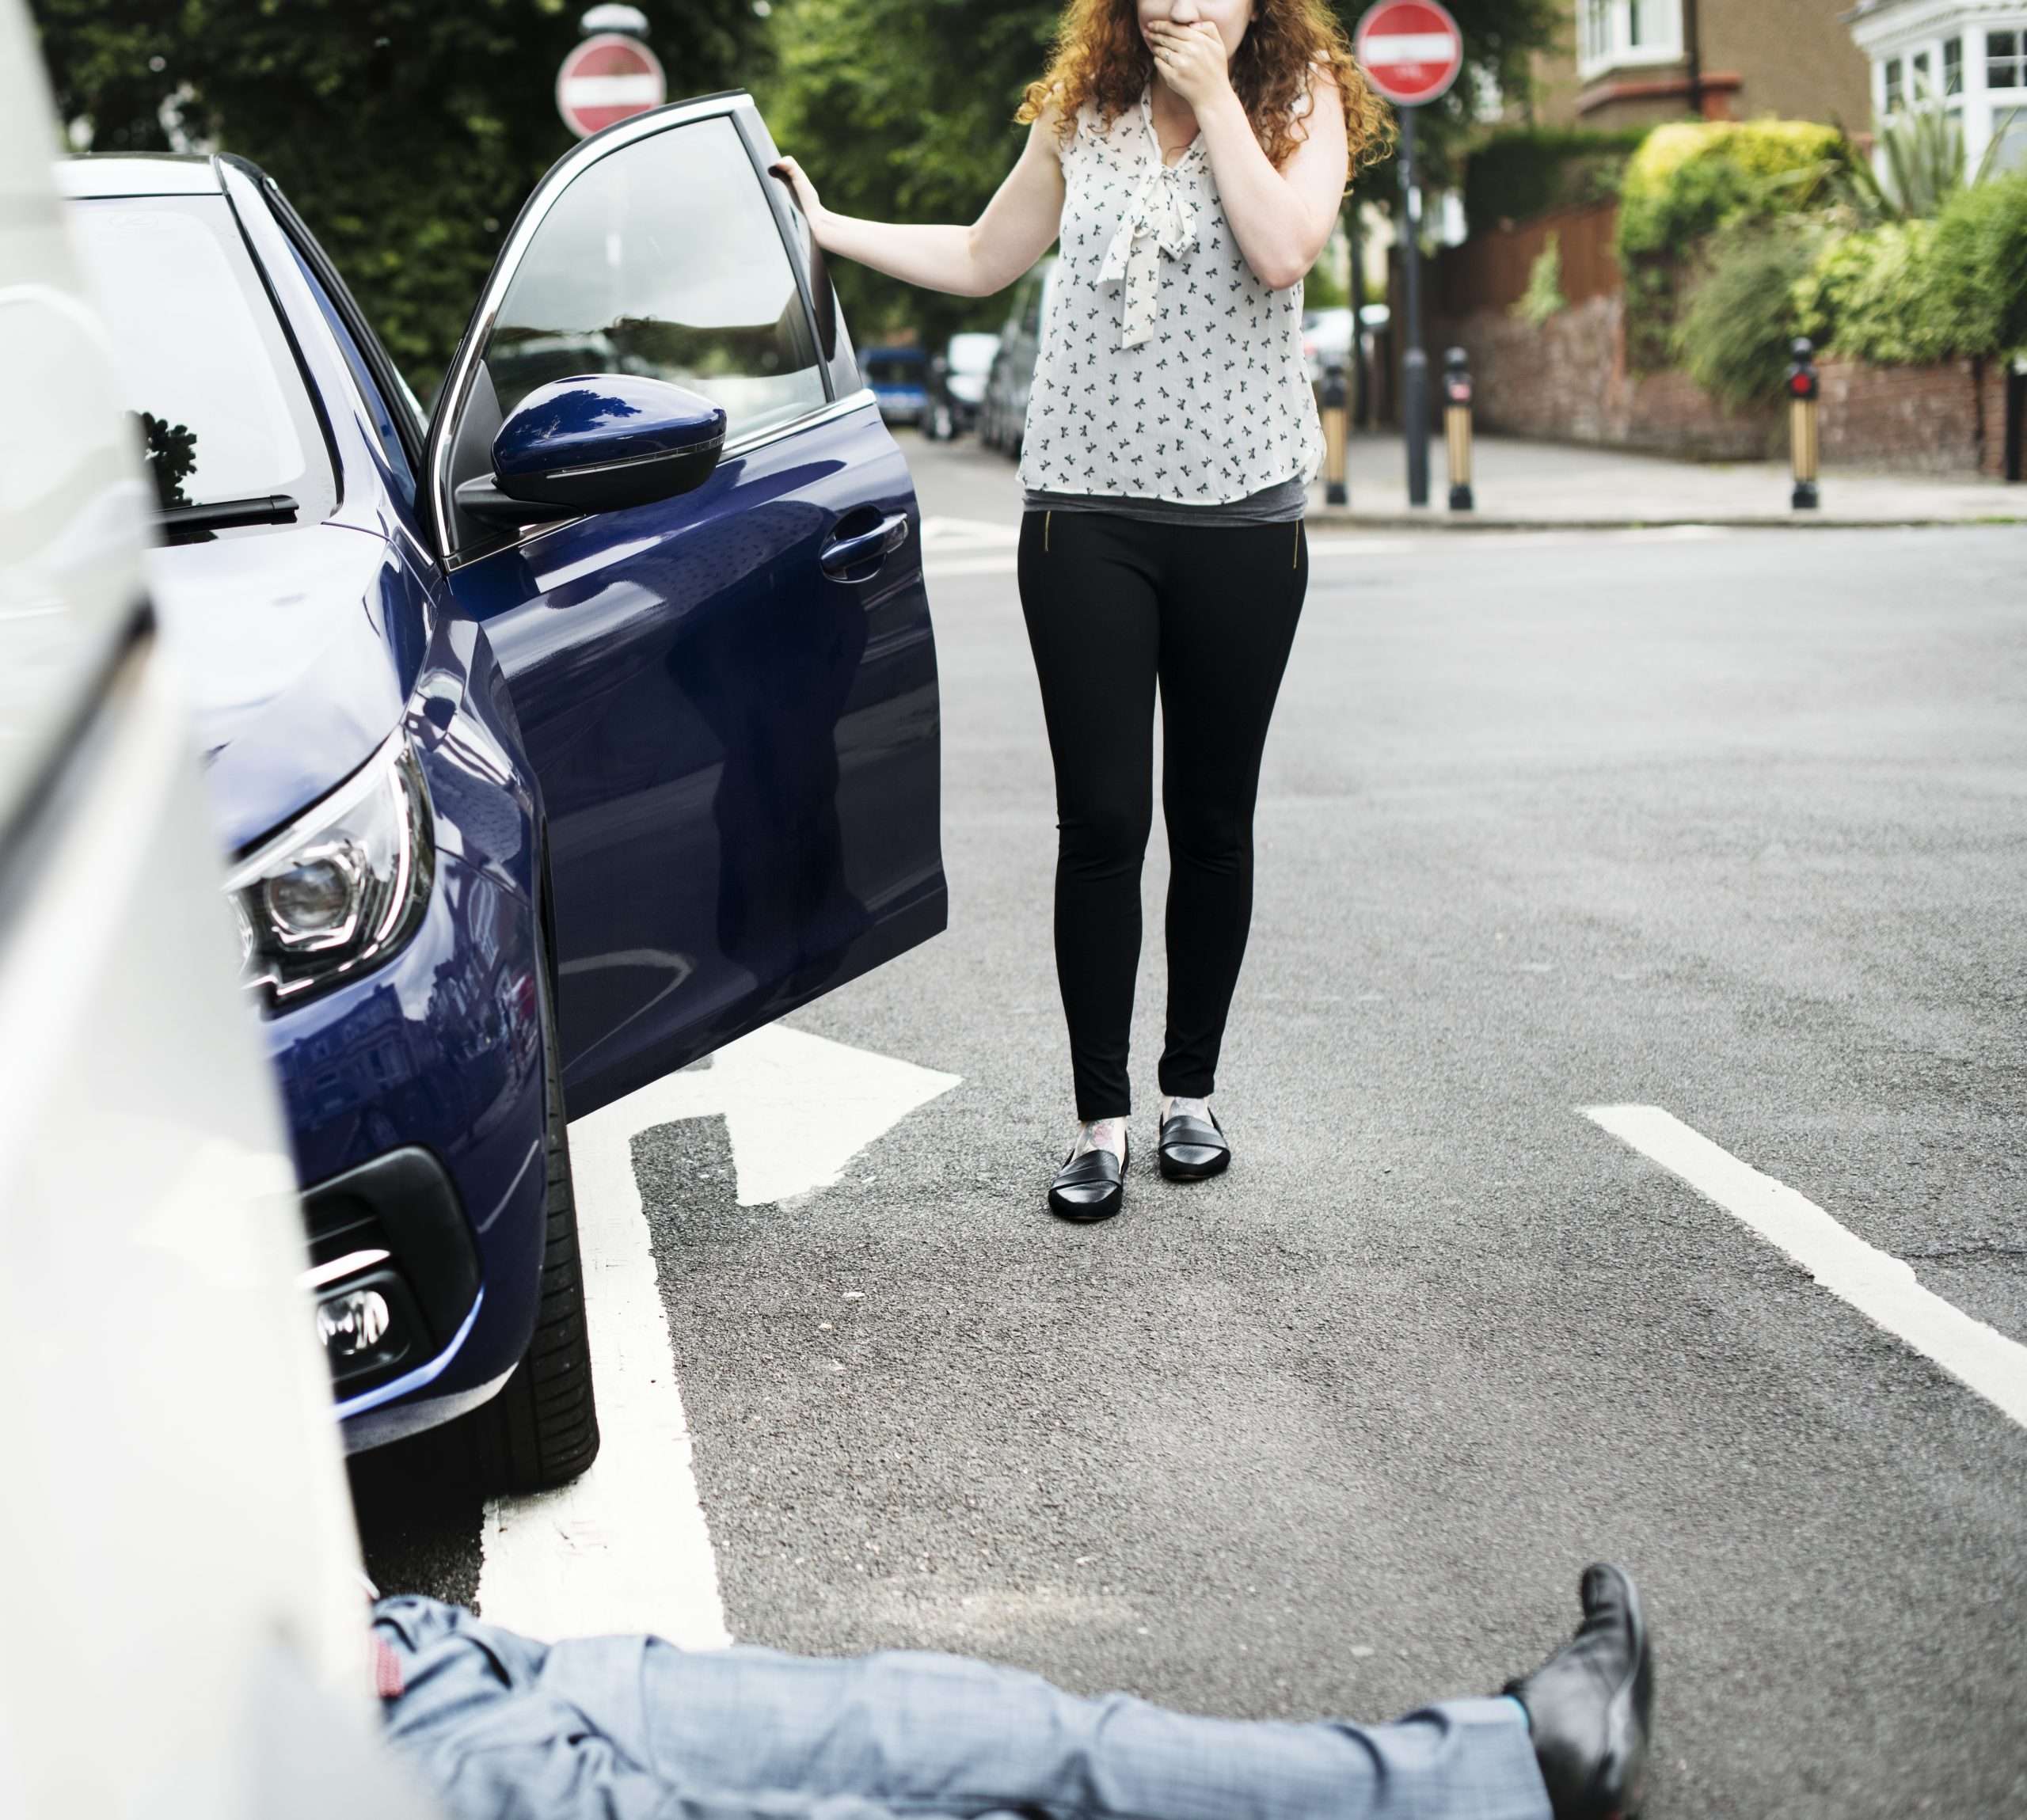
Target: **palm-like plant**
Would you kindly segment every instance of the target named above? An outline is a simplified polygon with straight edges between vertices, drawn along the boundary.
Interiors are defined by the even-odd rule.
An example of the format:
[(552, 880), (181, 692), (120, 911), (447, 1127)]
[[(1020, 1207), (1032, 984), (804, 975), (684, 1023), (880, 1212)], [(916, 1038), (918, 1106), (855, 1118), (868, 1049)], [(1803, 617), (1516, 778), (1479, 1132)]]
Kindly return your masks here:
[(1968, 171), (1960, 120), (1940, 101), (1932, 97), (1920, 101), (1881, 124), (1877, 135), (1878, 158), (1876, 165), (1854, 160), (1849, 170), (1848, 197), (1862, 218), (1872, 222), (1934, 218), (1957, 191), (1984, 183), (1994, 173), (2004, 131), (1996, 131), (1976, 169)]

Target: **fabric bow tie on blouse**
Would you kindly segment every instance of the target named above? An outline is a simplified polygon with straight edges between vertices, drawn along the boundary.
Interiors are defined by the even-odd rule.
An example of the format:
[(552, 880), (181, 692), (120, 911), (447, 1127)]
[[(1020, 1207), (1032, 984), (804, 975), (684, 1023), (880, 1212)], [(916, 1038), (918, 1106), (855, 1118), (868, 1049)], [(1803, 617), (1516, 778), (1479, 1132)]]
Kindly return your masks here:
[(1124, 279), (1120, 347), (1132, 348), (1148, 341), (1154, 332), (1159, 257), (1178, 258), (1196, 242), (1197, 215), (1192, 168), (1202, 144), (1200, 137), (1174, 167), (1164, 165), (1147, 96), (1143, 94), (1142, 108), (1147, 141), (1152, 151), (1152, 165), (1109, 247), (1100, 274), (1101, 283)]

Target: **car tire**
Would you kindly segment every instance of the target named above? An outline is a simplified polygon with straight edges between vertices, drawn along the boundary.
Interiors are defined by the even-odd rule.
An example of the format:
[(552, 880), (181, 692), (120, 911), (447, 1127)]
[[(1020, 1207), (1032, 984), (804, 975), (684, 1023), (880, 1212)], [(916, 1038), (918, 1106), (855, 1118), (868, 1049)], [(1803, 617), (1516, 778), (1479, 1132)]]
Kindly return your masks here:
[(576, 1478), (590, 1466), (600, 1449), (584, 1294), (553, 998), (546, 963), (537, 967), (546, 1098), (544, 1241), (540, 1300), (535, 1327), (523, 1358), (498, 1395), (468, 1417), (474, 1476), (488, 1492), (524, 1493), (557, 1488)]

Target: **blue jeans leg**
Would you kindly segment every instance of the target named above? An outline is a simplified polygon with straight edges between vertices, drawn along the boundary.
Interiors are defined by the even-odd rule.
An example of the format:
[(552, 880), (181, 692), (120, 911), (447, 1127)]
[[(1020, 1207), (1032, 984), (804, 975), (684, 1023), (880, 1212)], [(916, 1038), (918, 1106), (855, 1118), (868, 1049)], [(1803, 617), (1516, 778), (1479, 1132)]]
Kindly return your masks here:
[[(1087, 1699), (1065, 1694), (1036, 1675), (947, 1655), (890, 1652), (850, 1660), (806, 1659), (749, 1647), (694, 1655), (653, 1641), (627, 1659), (640, 1676), (618, 1708), (637, 1712), (641, 1737), (616, 1741), (709, 1811), (732, 1811), (755, 1795), (760, 1810), (779, 1811), (807, 1800), (809, 1811), (964, 1817), (1006, 1814), (1146, 1820), (1549, 1820), (1550, 1810), (1523, 1714), (1508, 1700), (1464, 1700), (1431, 1707), (1392, 1725), (1240, 1722), (1181, 1716), (1123, 1694)], [(558, 1645), (550, 1657), (544, 1681), (579, 1705), (575, 1652), (599, 1650), (596, 1643)]]

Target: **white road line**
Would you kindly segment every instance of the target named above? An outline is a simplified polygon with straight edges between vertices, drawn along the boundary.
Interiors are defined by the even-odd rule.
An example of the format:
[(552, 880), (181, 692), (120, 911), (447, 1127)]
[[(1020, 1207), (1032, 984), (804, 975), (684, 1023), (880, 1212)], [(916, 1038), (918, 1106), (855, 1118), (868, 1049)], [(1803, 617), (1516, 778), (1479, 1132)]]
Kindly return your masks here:
[(1816, 1282), (1938, 1365), (2022, 1426), (2027, 1426), (2027, 1349), (1921, 1286), (1910, 1265), (1864, 1242), (1799, 1192), (1748, 1166), (1661, 1108), (1646, 1105), (1584, 1108), (1584, 1116), (1673, 1173), (1808, 1271)]
[(985, 575), (1010, 575), (1017, 572), (1017, 560), (1013, 556), (992, 556), (926, 560), (924, 565), (925, 579), (933, 581), (949, 578)]
[[(1539, 550), (1607, 542), (1644, 546), (1709, 541), (1733, 534), (1723, 526), (1690, 525), (1597, 530), (1515, 528), (1510, 530), (1479, 530), (1457, 534), (1447, 545), (1438, 545), (1428, 533), (1392, 536), (1314, 534), (1307, 545), (1312, 559), (1398, 555), (1410, 550), (1443, 548), (1482, 551), (1518, 548)], [(933, 544), (925, 534), (925, 577), (931, 580), (1017, 572), (1015, 553), (988, 547), (986, 540), (947, 535)], [(930, 522), (974, 526), (979, 522), (944, 520)]]
[[(1014, 553), (942, 557), (937, 550), (926, 549), (925, 576), (929, 580), (992, 574), (1012, 574), (1017, 572), (1017, 559)], [(1310, 540), (1309, 549), (1312, 558), (1358, 555), (1398, 554), (1414, 546), (1408, 538), (1316, 537)]]
[(927, 516), (922, 520), (921, 540), (924, 549), (964, 546), (992, 549), (1011, 548), (1018, 543), (1018, 527), (997, 520), (983, 521), (941, 516)]
[(648, 1630), (694, 1650), (724, 1647), (730, 1641), (633, 1157), (637, 1134), (687, 1118), (723, 1114), (730, 1134), (740, 1205), (764, 1205), (835, 1184), (854, 1156), (911, 1111), (956, 1085), (960, 1079), (775, 1025), (717, 1051), (710, 1069), (675, 1073), (571, 1125), (569, 1134), (603, 1446), (598, 1461), (579, 1481), (552, 1493), (488, 1501), (482, 1524), (479, 1605), (486, 1618), (545, 1639)]

